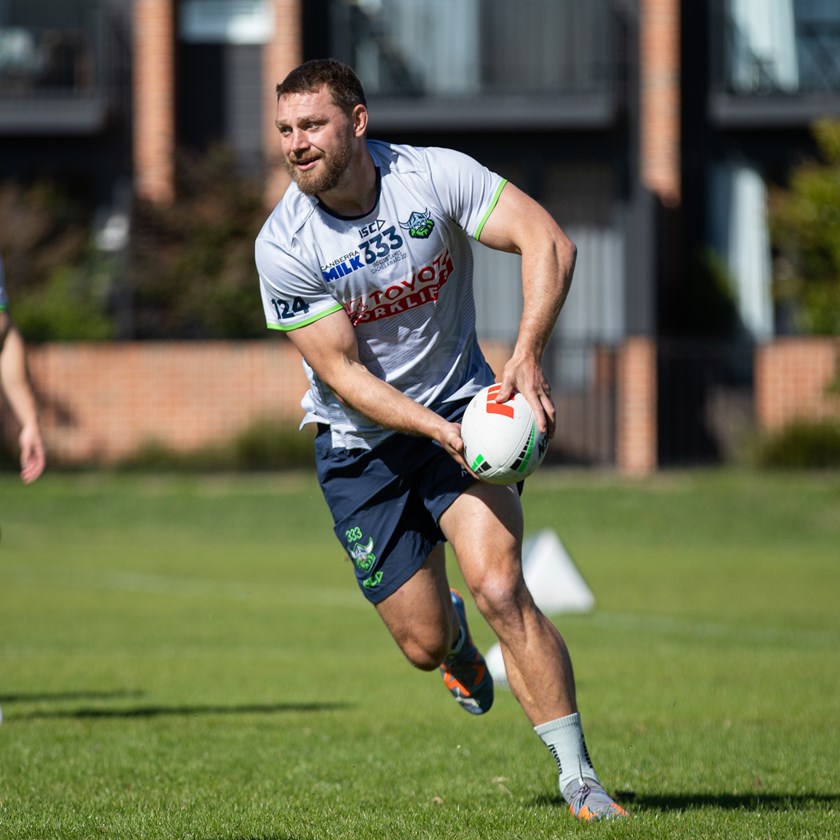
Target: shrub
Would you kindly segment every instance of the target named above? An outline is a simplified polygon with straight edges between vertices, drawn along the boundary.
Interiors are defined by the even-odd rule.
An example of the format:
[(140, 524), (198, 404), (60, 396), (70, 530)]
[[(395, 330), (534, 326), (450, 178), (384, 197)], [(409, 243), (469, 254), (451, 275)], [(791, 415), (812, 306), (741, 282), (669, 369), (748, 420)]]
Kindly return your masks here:
[(309, 469), (314, 467), (312, 436), (284, 422), (261, 418), (228, 442), (188, 452), (177, 452), (158, 440), (149, 440), (134, 453), (119, 464), (119, 469), (131, 471), (276, 471), (290, 469)]
[(111, 333), (110, 319), (106, 312), (110, 278), (103, 276), (102, 267), (89, 243), (91, 207), (82, 190), (48, 181), (43, 181), (27, 186), (7, 181), (0, 185), (0, 251), (5, 267), (5, 279), (15, 320), (28, 342), (55, 340), (109, 338)]
[(314, 468), (314, 454), (311, 434), (300, 430), (295, 426), (282, 425), (270, 420), (261, 420), (256, 422), (237, 437), (234, 443), (235, 461), (239, 469), (250, 470), (267, 470), (295, 468)]
[(56, 269), (46, 284), (13, 301), (14, 320), (29, 343), (52, 341), (99, 341), (112, 339), (114, 335), (113, 321), (106, 312), (107, 287), (97, 296), (96, 284), (89, 278), (85, 279), (68, 267)]
[(790, 468), (823, 469), (840, 467), (840, 421), (811, 422), (802, 420), (792, 423), (780, 431), (764, 437), (757, 446), (756, 460), (759, 466), (767, 468)]
[(772, 191), (770, 203), (770, 224), (773, 241), (779, 253), (775, 271), (775, 291), (780, 302), (792, 308), (799, 328), (809, 334), (840, 335), (840, 209), (840, 120), (823, 119), (814, 125), (814, 134), (824, 161), (804, 163), (793, 171), (789, 189)]
[(132, 290), (135, 337), (143, 339), (217, 339), (262, 338), (267, 335), (253, 255), (254, 241), (266, 216), (260, 183), (237, 172), (231, 151), (220, 145), (201, 157), (180, 156), (177, 171), (177, 196), (171, 207), (137, 202), (127, 280)]

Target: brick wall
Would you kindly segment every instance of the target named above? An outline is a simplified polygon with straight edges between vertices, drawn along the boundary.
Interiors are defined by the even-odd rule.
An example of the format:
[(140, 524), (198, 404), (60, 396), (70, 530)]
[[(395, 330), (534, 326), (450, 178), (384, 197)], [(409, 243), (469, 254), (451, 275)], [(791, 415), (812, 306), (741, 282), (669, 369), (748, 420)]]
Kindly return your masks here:
[[(133, 454), (144, 443), (155, 441), (177, 451), (188, 451), (226, 442), (263, 417), (295, 426), (301, 418), (300, 400), (307, 387), (299, 355), (291, 343), (277, 336), (259, 342), (185, 342), (90, 344), (54, 344), (29, 348), (29, 366), (40, 409), (47, 444), (55, 462), (72, 464), (113, 463)], [(621, 349), (618, 373), (619, 413), (619, 467), (635, 474), (655, 470), (655, 352), (653, 342), (635, 339)], [(483, 350), (492, 368), (500, 373), (512, 350), (505, 342), (483, 342)], [(0, 432), (13, 439), (17, 429), (4, 402), (0, 399)]]
[[(177, 451), (189, 451), (226, 442), (263, 417), (295, 426), (303, 416), (299, 403), (308, 386), (300, 356), (291, 343), (276, 336), (263, 341), (223, 342), (61, 343), (28, 348), (28, 362), (48, 448), (55, 460), (65, 464), (114, 463), (134, 453), (142, 444), (155, 441)], [(499, 370), (510, 353), (506, 345), (489, 343), (484, 347), (489, 361)], [(0, 428), (11, 441), (17, 429), (4, 400), (0, 398)]]
[[(266, 418), (294, 425), (302, 418), (299, 403), (307, 385), (298, 353), (288, 341), (275, 336), (263, 341), (84, 344), (54, 344), (29, 348), (29, 367), (40, 407), (48, 446), (56, 461), (67, 463), (113, 463), (131, 454), (142, 444), (153, 440), (177, 450), (188, 451), (227, 441), (259, 419)], [(757, 349), (755, 372), (755, 418), (759, 429), (776, 430), (797, 417), (840, 419), (840, 396), (826, 391), (840, 369), (840, 339), (780, 339)], [(616, 372), (616, 468), (629, 475), (645, 475), (657, 469), (657, 432), (656, 343), (648, 338), (631, 338), (618, 349)], [(502, 343), (485, 343), (483, 349), (493, 368), (500, 372), (511, 348)], [(4, 400), (0, 400), (0, 428), (12, 439), (16, 432)]]
[(796, 419), (824, 420), (830, 418), (840, 421), (840, 394), (827, 392), (827, 387), (840, 376), (840, 338), (789, 338), (776, 341), (759, 347), (756, 354), (755, 371), (755, 402), (756, 420), (759, 428), (772, 431), (783, 427)]
[[(226, 442), (260, 418), (296, 426), (301, 418), (300, 400), (308, 386), (298, 353), (288, 341), (275, 337), (260, 342), (159, 342), (99, 344), (57, 344), (29, 347), (29, 366), (49, 450), (56, 463), (75, 464), (115, 463), (134, 453), (142, 444), (155, 441), (177, 451), (188, 451)], [(648, 456), (639, 454), (634, 447), (651, 447), (643, 431), (646, 401), (656, 398), (645, 384), (640, 391), (633, 385), (624, 389), (624, 416), (635, 423), (632, 435), (623, 441), (624, 466), (634, 472), (655, 468)], [(622, 373), (643, 384), (656, 377), (645, 375), (644, 366), (653, 362), (651, 355), (631, 351)], [(483, 350), (492, 368), (500, 373), (512, 350), (506, 342), (483, 342)], [(12, 443), (17, 428), (4, 401), (0, 398), (0, 429)]]
[(301, 417), (299, 402), (307, 386), (298, 352), (285, 340), (268, 340), (236, 343), (212, 342), (97, 344), (54, 344), (29, 349), (29, 367), (41, 410), (44, 432), (50, 452), (63, 463), (113, 463), (134, 452), (142, 443), (154, 440), (176, 450), (189, 451), (229, 440), (256, 420), (268, 417), (295, 424)]

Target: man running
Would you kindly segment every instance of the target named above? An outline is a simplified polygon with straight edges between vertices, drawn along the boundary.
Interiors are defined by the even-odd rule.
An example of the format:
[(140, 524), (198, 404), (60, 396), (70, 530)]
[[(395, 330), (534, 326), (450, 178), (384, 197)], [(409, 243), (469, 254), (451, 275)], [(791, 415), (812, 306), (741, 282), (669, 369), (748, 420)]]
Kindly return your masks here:
[(493, 704), (493, 680), (470, 636), (462, 596), (449, 589), (443, 545), (449, 541), (473, 599), (499, 640), (512, 693), (558, 763), (560, 790), (577, 818), (592, 819), (627, 816), (603, 789), (589, 759), (577, 709), (572, 664), (564, 641), (552, 623), (538, 610), (522, 578), (523, 514), (517, 487), (482, 484), (466, 468), (459, 422), (469, 398), (495, 378), (476, 341), (471, 237), (492, 248), (521, 254), (524, 304), (515, 348), (501, 375), (500, 403), (519, 390), (534, 410), (541, 430), (554, 433), (555, 411), (541, 359), (572, 279), (576, 249), (547, 212), (517, 188), (464, 154), (452, 150), (388, 144), (367, 139), (368, 115), (363, 88), (352, 69), (331, 59), (303, 63), (277, 86), (277, 125), (283, 157), (293, 182), (256, 239), (256, 259), (268, 328), (285, 332), (302, 355), (311, 386), (303, 401), (304, 423), (318, 424), (315, 446), (319, 481), (334, 519), (336, 534), (354, 563), (358, 583), (410, 663), (423, 670), (441, 669), (446, 687), (467, 712), (483, 715)]

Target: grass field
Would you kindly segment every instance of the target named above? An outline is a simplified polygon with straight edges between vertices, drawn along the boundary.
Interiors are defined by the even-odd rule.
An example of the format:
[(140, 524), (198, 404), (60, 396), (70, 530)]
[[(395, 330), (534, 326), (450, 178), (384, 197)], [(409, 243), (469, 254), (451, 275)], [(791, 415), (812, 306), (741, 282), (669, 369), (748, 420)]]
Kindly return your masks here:
[[(359, 594), (312, 475), (173, 477), (49, 474), (29, 488), (10, 473), (0, 475), (0, 839), (15, 838), (199, 838), (203, 840), (364, 840), (592, 837), (663, 838), (840, 838), (840, 475), (680, 472), (633, 483), (605, 474), (544, 472), (531, 479), (525, 495), (527, 531), (555, 527), (597, 597), (595, 612), (554, 617), (571, 646), (590, 751), (603, 780), (635, 815), (626, 824), (578, 825), (560, 805), (553, 762), (507, 691), (486, 718), (472, 718), (451, 702), (437, 675), (411, 670)], [(475, 640), (486, 648), (494, 641), (468, 601)]]

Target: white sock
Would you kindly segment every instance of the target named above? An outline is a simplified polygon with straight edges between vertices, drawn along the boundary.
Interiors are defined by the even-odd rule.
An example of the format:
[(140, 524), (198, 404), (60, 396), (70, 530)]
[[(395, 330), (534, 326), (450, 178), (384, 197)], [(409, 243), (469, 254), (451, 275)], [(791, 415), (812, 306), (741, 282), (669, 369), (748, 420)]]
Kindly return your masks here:
[(560, 790), (562, 794), (571, 782), (587, 778), (601, 784), (590, 760), (583, 733), (579, 714), (575, 713), (537, 726), (533, 728), (551, 752), (558, 766)]

